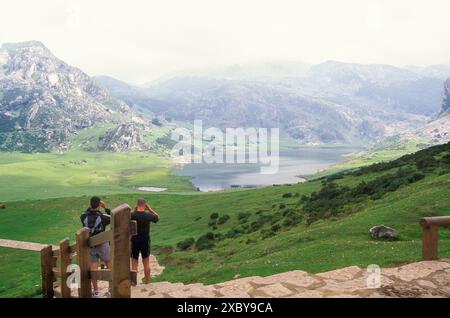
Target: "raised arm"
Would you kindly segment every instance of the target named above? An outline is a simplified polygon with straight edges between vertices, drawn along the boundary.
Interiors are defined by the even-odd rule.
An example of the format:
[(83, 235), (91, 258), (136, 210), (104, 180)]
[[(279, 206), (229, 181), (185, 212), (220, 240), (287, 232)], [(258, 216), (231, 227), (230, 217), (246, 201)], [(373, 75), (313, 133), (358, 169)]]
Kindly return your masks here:
[(146, 205), (147, 210), (156, 216), (157, 220), (157, 223), (160, 219), (160, 217), (158, 213), (150, 207), (148, 203)]

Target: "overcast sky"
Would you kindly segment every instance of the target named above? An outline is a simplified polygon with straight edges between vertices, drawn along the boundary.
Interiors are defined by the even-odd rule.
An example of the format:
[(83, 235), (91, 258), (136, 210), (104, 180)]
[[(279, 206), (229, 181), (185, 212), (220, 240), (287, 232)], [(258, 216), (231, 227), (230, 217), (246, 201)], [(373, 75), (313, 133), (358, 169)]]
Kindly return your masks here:
[(129, 82), (142, 83), (181, 69), (213, 65), (277, 59), (318, 63), (328, 60), (363, 63), (380, 63), (398, 65), (426, 65), (450, 62), (450, 0), (442, 0), (233, 0), (76, 0), (0, 0), (0, 43), (30, 40), (39, 40), (51, 49), (56, 56), (92, 75), (107, 74)]

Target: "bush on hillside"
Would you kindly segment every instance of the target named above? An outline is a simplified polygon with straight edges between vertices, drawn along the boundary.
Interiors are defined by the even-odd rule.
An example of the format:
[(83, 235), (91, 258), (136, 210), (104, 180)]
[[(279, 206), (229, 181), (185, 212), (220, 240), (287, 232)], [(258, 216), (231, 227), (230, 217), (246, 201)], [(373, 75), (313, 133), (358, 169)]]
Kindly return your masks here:
[(213, 220), (217, 219), (219, 216), (220, 215), (216, 212), (214, 212), (210, 215), (210, 219)]
[(214, 233), (210, 232), (207, 233), (199, 237), (195, 243), (195, 245), (196, 249), (200, 251), (203, 250), (212, 248), (215, 244), (214, 239), (215, 238)]
[(246, 212), (240, 212), (237, 216), (239, 222), (242, 223), (246, 222), (250, 216), (250, 213)]
[(222, 224), (226, 223), (230, 218), (230, 216), (229, 215), (225, 215), (221, 217), (217, 220), (217, 224), (221, 225)]
[(195, 243), (195, 239), (193, 238), (188, 238), (184, 240), (177, 243), (177, 248), (180, 250), (184, 251), (191, 248), (194, 244)]
[(269, 229), (265, 229), (261, 230), (261, 233), (262, 239), (266, 239), (270, 237), (272, 237), (276, 235), (276, 234), (271, 228)]

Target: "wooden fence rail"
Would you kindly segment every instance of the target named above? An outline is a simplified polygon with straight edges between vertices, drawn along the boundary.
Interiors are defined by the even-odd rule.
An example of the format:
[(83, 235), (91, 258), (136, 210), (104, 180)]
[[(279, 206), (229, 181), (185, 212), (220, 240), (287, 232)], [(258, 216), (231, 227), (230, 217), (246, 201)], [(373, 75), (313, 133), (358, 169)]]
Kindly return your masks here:
[(438, 259), (439, 241), (439, 227), (450, 227), (450, 216), (441, 216), (439, 217), (425, 217), (420, 220), (420, 224), (423, 230), (422, 260), (434, 260)]
[[(41, 249), (41, 255), (42, 292), (44, 297), (51, 298), (55, 297), (68, 298), (72, 297), (70, 288), (67, 282), (70, 274), (67, 269), (74, 259), (76, 258), (79, 271), (78, 294), (79, 298), (91, 298), (91, 279), (95, 279), (109, 282), (111, 289), (111, 297), (116, 298), (127, 298), (131, 297), (131, 284), (137, 282), (137, 273), (130, 270), (130, 240), (131, 236), (136, 235), (137, 229), (136, 221), (130, 221), (131, 213), (131, 208), (126, 204), (122, 204), (111, 211), (111, 229), (89, 238), (89, 228), (83, 228), (76, 232), (76, 244), (71, 246), (68, 238), (61, 240), (58, 250), (49, 245)], [(111, 243), (111, 269), (104, 269), (90, 270), (90, 248), (107, 242)], [(53, 284), (57, 282), (57, 289)], [(59, 267), (56, 266), (59, 259)]]

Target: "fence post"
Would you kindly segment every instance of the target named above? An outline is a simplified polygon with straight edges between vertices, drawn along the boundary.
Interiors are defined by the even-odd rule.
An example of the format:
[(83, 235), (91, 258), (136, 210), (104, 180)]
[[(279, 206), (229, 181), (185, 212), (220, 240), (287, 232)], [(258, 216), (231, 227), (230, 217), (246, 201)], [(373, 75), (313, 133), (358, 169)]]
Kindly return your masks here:
[(422, 255), (422, 259), (425, 260), (434, 260), (438, 259), (438, 248), (439, 234), (438, 236), (439, 230), (439, 226), (431, 225), (422, 225), (423, 231), (423, 238)]
[(60, 253), (60, 266), (61, 280), (60, 284), (61, 292), (61, 297), (64, 298), (70, 298), (71, 296), (71, 291), (69, 287), (67, 285), (67, 280), (68, 276), (67, 272), (67, 268), (71, 262), (71, 256), (69, 238), (64, 238), (66, 239), (61, 240), (59, 245)]
[(54, 298), (53, 279), (53, 273), (52, 269), (53, 265), (53, 254), (52, 247), (53, 246), (49, 245), (40, 250), (41, 258), (41, 264), (42, 286), (42, 293), (44, 298)]
[(83, 228), (76, 232), (76, 238), (77, 260), (80, 271), (80, 279), (78, 293), (78, 298), (91, 298), (91, 283), (89, 275), (90, 267), (90, 248), (88, 243), (89, 239), (89, 228)]
[(113, 234), (111, 244), (111, 265), (112, 287), (112, 298), (131, 298), (130, 260), (130, 222), (131, 214), (130, 216), (131, 209), (126, 203), (114, 209), (111, 213), (111, 229)]

